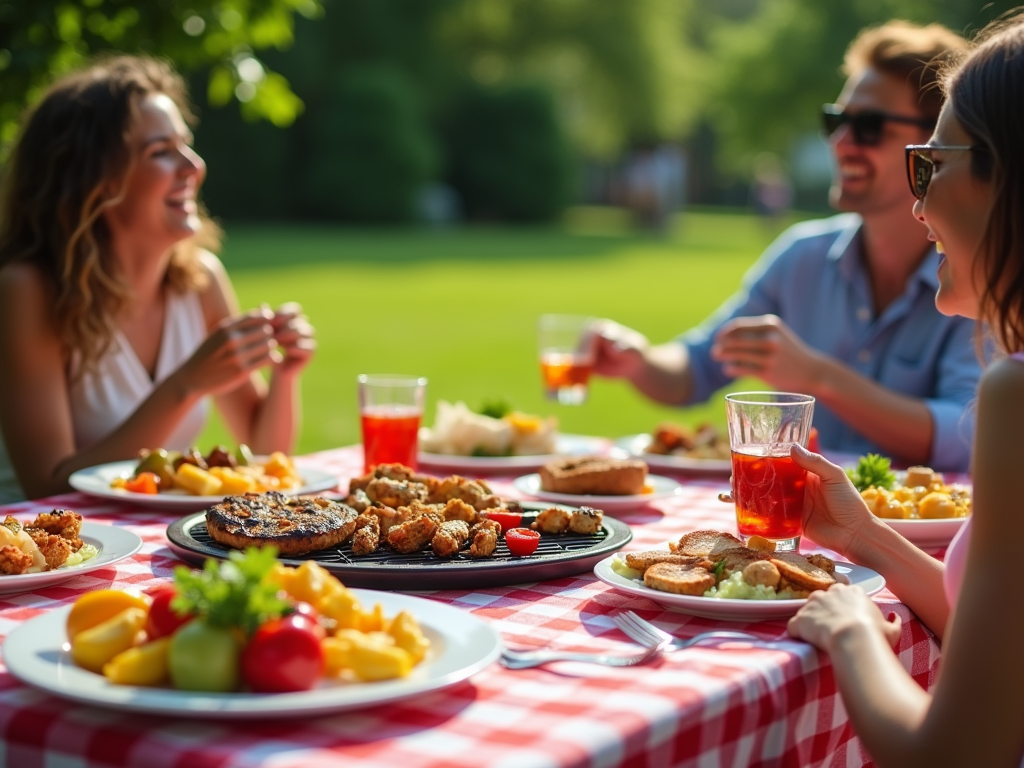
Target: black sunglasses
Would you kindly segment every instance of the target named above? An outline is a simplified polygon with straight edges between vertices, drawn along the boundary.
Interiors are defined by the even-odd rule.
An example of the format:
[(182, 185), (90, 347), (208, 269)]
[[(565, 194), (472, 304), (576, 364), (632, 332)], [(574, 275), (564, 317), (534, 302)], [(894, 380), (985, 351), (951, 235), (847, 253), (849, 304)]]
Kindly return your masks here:
[(985, 147), (977, 145), (929, 145), (909, 145), (905, 147), (908, 179), (911, 190), (915, 197), (920, 200), (924, 199), (934, 172), (935, 164), (932, 155), (934, 150), (945, 151), (984, 151)]
[(852, 113), (835, 104), (825, 104), (822, 108), (823, 125), (826, 135), (831, 136), (843, 125), (849, 124), (855, 144), (867, 146), (876, 146), (882, 141), (884, 126), (887, 121), (908, 124), (930, 129), (934, 127), (935, 119), (903, 116), (890, 114), (882, 111), (869, 110)]

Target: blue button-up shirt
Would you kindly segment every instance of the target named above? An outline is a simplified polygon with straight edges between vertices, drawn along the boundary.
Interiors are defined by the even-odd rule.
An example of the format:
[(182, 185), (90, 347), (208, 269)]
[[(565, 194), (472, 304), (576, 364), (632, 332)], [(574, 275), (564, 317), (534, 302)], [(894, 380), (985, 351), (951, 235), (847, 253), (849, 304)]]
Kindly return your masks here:
[[(935, 249), (929, 252), (900, 295), (880, 315), (876, 315), (860, 237), (861, 218), (854, 214), (845, 214), (795, 225), (780, 236), (745, 276), (741, 289), (700, 326), (680, 337), (689, 350), (694, 389), (693, 402), (701, 402), (732, 381), (709, 355), (717, 329), (731, 318), (776, 314), (808, 345), (894, 391), (924, 400), (935, 423), (929, 465), (938, 470), (967, 471), (974, 428), (973, 400), (981, 371), (974, 344), (974, 322), (963, 317), (946, 317), (936, 310), (934, 298), (939, 285), (937, 270), (940, 258)], [(881, 449), (820, 403), (815, 405), (814, 423), (824, 449), (854, 454), (881, 453)]]

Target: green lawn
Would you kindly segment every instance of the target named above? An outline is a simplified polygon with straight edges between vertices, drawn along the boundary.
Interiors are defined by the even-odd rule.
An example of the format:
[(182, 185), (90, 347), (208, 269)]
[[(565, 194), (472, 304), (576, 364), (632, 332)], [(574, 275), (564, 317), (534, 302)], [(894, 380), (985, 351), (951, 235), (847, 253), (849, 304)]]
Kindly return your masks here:
[[(462, 400), (474, 408), (486, 399), (503, 398), (522, 411), (557, 415), (563, 431), (613, 436), (650, 430), (660, 419), (723, 421), (720, 399), (683, 411), (653, 405), (620, 381), (598, 380), (592, 384), (589, 402), (581, 407), (561, 406), (543, 399), (535, 351), (535, 321), (544, 312), (585, 313), (613, 318), (642, 331), (654, 341), (664, 341), (701, 320), (733, 291), (743, 273), (773, 236), (755, 217), (729, 213), (693, 212), (680, 217), (671, 236), (660, 238), (632, 233), (616, 212), (576, 209), (558, 229), (371, 230), (280, 226), (228, 226), (223, 256), (244, 307), (299, 300), (317, 330), (319, 350), (303, 377), (304, 419), (298, 452), (305, 453), (359, 441), (355, 378), (358, 373), (404, 373), (429, 377), (426, 423), (432, 423), (437, 399)], [(201, 437), (201, 446), (230, 440), (218, 421)]]

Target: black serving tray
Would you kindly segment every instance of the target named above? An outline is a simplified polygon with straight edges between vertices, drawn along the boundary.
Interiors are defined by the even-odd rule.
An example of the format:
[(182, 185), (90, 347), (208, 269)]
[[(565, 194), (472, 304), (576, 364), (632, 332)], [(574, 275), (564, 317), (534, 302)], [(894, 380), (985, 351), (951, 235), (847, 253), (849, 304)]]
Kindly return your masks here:
[[(354, 556), (349, 543), (295, 557), (281, 557), (281, 562), (296, 566), (307, 560), (313, 560), (340, 579), (346, 586), (399, 591), (410, 591), (503, 586), (549, 580), (591, 571), (595, 564), (628, 543), (633, 538), (629, 526), (605, 515), (601, 531), (595, 534), (579, 534), (543, 535), (535, 553), (525, 557), (511, 556), (502, 537), (492, 557), (472, 559), (464, 552), (450, 558), (439, 558), (429, 551), (405, 554), (392, 551), (384, 547), (371, 555)], [(182, 518), (168, 527), (167, 534), (171, 549), (188, 562), (200, 564), (208, 558), (227, 559), (230, 549), (213, 540), (206, 530), (205, 512)], [(563, 505), (522, 502), (524, 528), (529, 525), (539, 511)]]

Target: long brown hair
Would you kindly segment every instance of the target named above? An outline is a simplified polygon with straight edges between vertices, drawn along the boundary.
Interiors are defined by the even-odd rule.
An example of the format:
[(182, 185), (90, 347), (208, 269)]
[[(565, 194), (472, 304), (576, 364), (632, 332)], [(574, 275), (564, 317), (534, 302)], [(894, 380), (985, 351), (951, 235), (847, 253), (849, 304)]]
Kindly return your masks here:
[[(116, 329), (116, 316), (132, 299), (131, 290), (111, 251), (110, 233), (102, 215), (105, 208), (116, 204), (135, 159), (129, 141), (139, 100), (150, 93), (163, 93), (172, 99), (190, 125), (195, 122), (184, 81), (166, 62), (146, 57), (117, 55), (104, 57), (54, 83), (28, 113), (5, 170), (0, 191), (0, 268), (12, 262), (28, 262), (36, 266), (52, 287), (54, 320), (65, 349), (78, 352), (85, 371), (108, 349)], [(204, 212), (201, 234), (175, 245), (166, 279), (169, 288), (182, 292), (202, 287), (206, 278), (199, 259), (199, 248), (218, 248), (221, 233)]]
[(985, 278), (980, 315), (985, 320), (999, 345), (1007, 352), (1024, 351), (1024, 98), (1024, 15), (1019, 14), (990, 24), (981, 32), (972, 51), (959, 66), (948, 74), (944, 83), (953, 115), (980, 149), (971, 153), (972, 173), (978, 178), (991, 181), (993, 189), (993, 206), (983, 235), (978, 254)]

